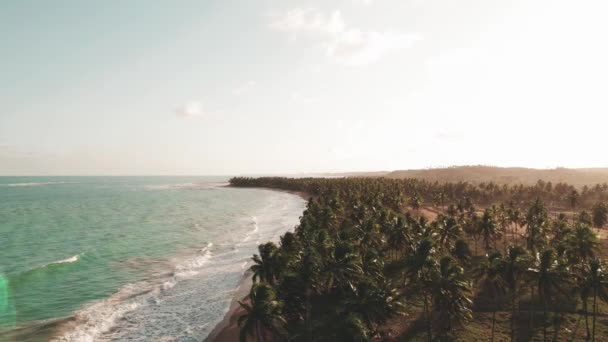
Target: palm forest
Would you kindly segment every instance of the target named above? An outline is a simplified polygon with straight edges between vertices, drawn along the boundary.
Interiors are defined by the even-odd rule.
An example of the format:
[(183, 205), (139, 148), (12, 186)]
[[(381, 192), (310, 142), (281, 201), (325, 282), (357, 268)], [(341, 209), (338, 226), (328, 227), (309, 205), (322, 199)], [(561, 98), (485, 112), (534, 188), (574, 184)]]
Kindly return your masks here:
[(608, 339), (608, 277), (606, 273), (604, 227), (608, 219), (608, 184), (576, 188), (567, 184), (538, 181), (534, 186), (487, 183), (444, 183), (410, 179), (368, 178), (291, 178), (271, 177), (255, 178), (237, 177), (229, 180), (232, 187), (258, 187), (297, 192), (309, 198), (306, 208), (293, 232), (286, 232), (277, 243), (269, 242), (260, 245), (250, 268), (253, 284), (248, 295), (239, 302), (242, 313), (238, 319), (241, 341), (577, 341), (599, 341)]

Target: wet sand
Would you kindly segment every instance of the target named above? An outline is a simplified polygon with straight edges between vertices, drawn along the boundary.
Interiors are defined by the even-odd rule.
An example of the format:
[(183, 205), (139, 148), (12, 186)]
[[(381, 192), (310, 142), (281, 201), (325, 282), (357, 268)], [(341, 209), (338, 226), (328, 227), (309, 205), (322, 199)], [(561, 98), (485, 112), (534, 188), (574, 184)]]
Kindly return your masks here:
[[(238, 319), (243, 312), (243, 310), (238, 303), (239, 300), (243, 300), (244, 297), (248, 295), (252, 284), (252, 273), (248, 270), (243, 276), (236, 291), (234, 293), (230, 307), (228, 311), (221, 322), (216, 326), (205, 340), (207, 342), (232, 342), (239, 341), (239, 334)], [(265, 189), (286, 192), (299, 196), (307, 201), (312, 197), (308, 194), (303, 192), (264, 188)]]

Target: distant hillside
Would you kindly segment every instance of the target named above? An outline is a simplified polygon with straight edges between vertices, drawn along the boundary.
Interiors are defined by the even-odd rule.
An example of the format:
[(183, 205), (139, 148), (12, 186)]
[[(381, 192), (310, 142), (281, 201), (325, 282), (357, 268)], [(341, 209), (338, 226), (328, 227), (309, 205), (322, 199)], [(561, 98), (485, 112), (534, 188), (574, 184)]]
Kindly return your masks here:
[(316, 176), (332, 178), (333, 177), (383, 177), (388, 175), (392, 173), (391, 171), (372, 171), (368, 172), (351, 172), (329, 173), (325, 173), (314, 175)]
[(430, 181), (449, 182), (467, 181), (472, 183), (491, 182), (503, 184), (534, 184), (539, 180), (555, 183), (564, 182), (576, 186), (592, 185), (608, 182), (608, 168), (570, 169), (563, 168), (549, 169), (534, 169), (514, 167), (512, 168), (507, 168), (484, 166), (454, 166), (456, 167), (414, 170), (398, 170), (386, 174), (385, 177), (394, 178), (416, 178)]

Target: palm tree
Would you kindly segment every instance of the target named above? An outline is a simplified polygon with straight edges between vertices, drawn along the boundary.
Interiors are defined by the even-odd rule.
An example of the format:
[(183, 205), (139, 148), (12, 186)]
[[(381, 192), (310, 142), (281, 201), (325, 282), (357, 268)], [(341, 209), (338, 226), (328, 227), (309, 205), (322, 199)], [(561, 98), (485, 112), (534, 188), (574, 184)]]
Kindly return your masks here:
[(504, 259), (503, 272), (503, 278), (507, 285), (511, 298), (511, 341), (514, 341), (514, 333), (515, 323), (514, 315), (517, 296), (520, 290), (520, 285), (525, 275), (529, 265), (529, 256), (524, 248), (520, 246), (509, 246), (507, 249), (507, 253)]
[(543, 203), (537, 198), (533, 205), (530, 208), (525, 219), (526, 223), (526, 247), (534, 254), (538, 252), (547, 242), (547, 236), (546, 231), (548, 227), (549, 220), (548, 215)]
[(311, 302), (311, 298), (315, 292), (319, 292), (318, 290), (319, 286), (320, 270), (322, 262), (322, 257), (312, 248), (305, 251), (298, 266), (297, 273), (299, 277), (299, 281), (304, 289), (305, 306), (304, 315), (305, 333), (310, 337), (310, 318), (312, 309)]
[(361, 317), (354, 313), (349, 313), (345, 318), (340, 321), (340, 326), (337, 328), (339, 336), (338, 337), (345, 341), (360, 342), (366, 342), (370, 341), (370, 333), (368, 328)]
[(455, 217), (456, 218), (460, 221), (463, 211), (461, 211), (461, 209), (465, 209), (459, 205), (459, 207), (455, 206), (454, 204), (450, 204), (447, 208), (446, 212), (447, 216)]
[(595, 251), (597, 250), (598, 242), (597, 237), (588, 225), (578, 223), (575, 227), (565, 238), (565, 243), (566, 249), (565, 253), (571, 265), (576, 265), (580, 263), (584, 263), (595, 256)]
[(441, 210), (445, 209), (444, 208), (444, 205), (446, 197), (445, 193), (441, 191), (436, 194), (436, 199)]
[(507, 231), (509, 224), (509, 218), (507, 210), (503, 203), (501, 204), (498, 211), (498, 222), (500, 230), (500, 234), (502, 235), (503, 239), (503, 244), (505, 252), (506, 252), (507, 244)]
[(259, 278), (259, 280), (270, 284), (274, 284), (276, 274), (278, 269), (277, 264), (277, 258), (278, 248), (272, 241), (258, 246), (259, 255), (255, 254), (252, 259), (254, 263), (250, 268), (253, 273), (253, 281), (256, 282)]
[(376, 330), (378, 324), (384, 323), (390, 317), (401, 309), (402, 305), (396, 298), (394, 289), (389, 288), (388, 283), (382, 279), (375, 279), (371, 277), (365, 277), (358, 283), (356, 287), (352, 287), (348, 297), (343, 303), (345, 312), (356, 313), (362, 318), (371, 331)]
[(546, 249), (541, 252), (538, 257), (534, 266), (528, 270), (530, 274), (538, 292), (541, 301), (543, 306), (543, 333), (544, 341), (546, 341), (547, 335), (547, 330), (546, 323), (547, 319), (548, 303), (550, 302), (556, 291), (564, 292), (562, 288), (567, 284), (568, 280), (565, 273), (558, 263), (558, 261), (555, 257), (555, 251), (552, 249)]
[(299, 244), (297, 236), (293, 233), (292, 232), (288, 232), (281, 236), (280, 239), (280, 246), (283, 253), (291, 255), (294, 254), (298, 252), (300, 247)]
[(495, 323), (495, 316), (498, 304), (496, 299), (500, 296), (505, 294), (508, 286), (507, 282), (504, 278), (504, 271), (505, 263), (500, 252), (496, 251), (494, 253), (487, 255), (484, 261), (475, 271), (476, 276), (480, 279), (481, 286), (490, 297), (494, 299), (494, 302), (492, 306), (492, 320), (491, 341), (494, 341)]
[(598, 297), (605, 302), (608, 301), (608, 289), (607, 278), (601, 266), (601, 261), (597, 260), (591, 267), (592, 280), (593, 288), (593, 309), (592, 332), (592, 341), (595, 341), (596, 329), (597, 305), (597, 299)]
[(387, 242), (391, 248), (395, 251), (402, 251), (409, 243), (411, 239), (408, 226), (405, 219), (400, 216), (397, 220), (396, 224), (392, 226), (388, 233)]
[(578, 204), (580, 195), (579, 195), (578, 191), (574, 190), (572, 190), (569, 194), (567, 198), (569, 204), (572, 209), (573, 213), (573, 223), (574, 221), (576, 208)]
[(435, 251), (432, 240), (428, 238), (422, 238), (416, 245), (411, 255), (406, 259), (405, 263), (406, 277), (409, 281), (410, 287), (413, 287), (422, 292), (424, 299), (424, 315), (427, 322), (427, 332), (429, 342), (432, 338), (431, 321), (429, 315), (429, 304), (428, 302), (429, 290), (428, 286), (431, 280), (431, 274), (436, 262), (435, 263), (434, 255)]
[(380, 231), (380, 226), (372, 220), (368, 220), (362, 224), (357, 227), (358, 235), (359, 233), (359, 243), (362, 253), (366, 253), (370, 249), (380, 249), (380, 246), (384, 245), (384, 235)]
[(571, 227), (567, 220), (566, 216), (562, 212), (556, 220), (552, 221), (551, 227), (552, 235), (553, 235), (552, 240), (552, 244), (555, 248), (561, 244), (563, 244), (566, 238), (571, 232)]
[(479, 230), (480, 220), (478, 216), (474, 213), (470, 214), (464, 221), (463, 230), (469, 238), (473, 239), (474, 245), (474, 254), (477, 255), (477, 248), (479, 237)]
[(598, 228), (603, 228), (603, 227), (608, 221), (608, 206), (603, 202), (598, 202), (593, 206), (592, 211), (593, 221), (593, 225)]
[(277, 267), (276, 274), (281, 275), (287, 271), (293, 262), (297, 260), (298, 257), (301, 250), (301, 244), (296, 234), (292, 232), (288, 232), (280, 237), (280, 241), (279, 250), (274, 254), (275, 266)]
[(472, 318), (472, 312), (470, 308), (472, 302), (469, 297), (471, 290), (470, 284), (465, 278), (463, 269), (450, 256), (445, 256), (440, 260), (438, 270), (432, 273), (432, 288), (433, 306), (434, 310), (437, 314), (437, 320), (439, 323), (442, 340), (446, 341), (454, 322), (461, 323)]
[(577, 222), (580, 223), (586, 224), (590, 226), (593, 224), (593, 219), (591, 215), (585, 210), (582, 210), (577, 216)]
[(239, 304), (244, 311), (243, 315), (238, 318), (238, 325), (240, 328), (240, 341), (245, 342), (248, 336), (255, 337), (257, 341), (266, 341), (268, 336), (280, 336), (283, 332), (285, 321), (281, 315), (282, 309), (282, 305), (277, 299), (273, 289), (269, 285), (262, 283), (253, 285), (249, 294), (246, 298), (247, 302), (239, 301)]
[(323, 274), (326, 275), (325, 287), (326, 293), (331, 294), (335, 286), (351, 288), (355, 286), (363, 274), (363, 270), (359, 256), (356, 252), (354, 246), (348, 242), (343, 241), (339, 241), (331, 253), (330, 258), (326, 261), (326, 265)]
[[(604, 301), (608, 301), (608, 276), (604, 273), (602, 260), (598, 259), (592, 259), (583, 267), (581, 275), (578, 279), (578, 288), (583, 304), (583, 308), (585, 319), (587, 338), (595, 341), (595, 330), (597, 310), (597, 297)], [(592, 313), (593, 317), (592, 326), (592, 332), (590, 332), (588, 320), (588, 300), (591, 295), (593, 297), (592, 306)]]
[(452, 245), (458, 238), (460, 234), (460, 227), (454, 217), (445, 217), (441, 214), (437, 219), (437, 230), (439, 242), (440, 247), (445, 250), (449, 250), (452, 246)]
[(451, 255), (457, 260), (458, 260), (461, 265), (467, 265), (469, 260), (471, 257), (471, 252), (469, 246), (464, 240), (460, 239), (458, 239), (455, 243), (453, 248), (451, 251)]
[(497, 230), (497, 226), (496, 222), (493, 217), (491, 209), (486, 209), (479, 223), (478, 228), (482, 237), (484, 241), (486, 251), (490, 251), (490, 242), (494, 242), (495, 246), (495, 239), (499, 234)]
[(418, 193), (415, 193), (410, 199), (410, 206), (414, 211), (418, 212), (422, 204), (422, 199)]
[(521, 213), (519, 209), (511, 207), (509, 208), (508, 215), (509, 221), (512, 226), (512, 243), (515, 243), (514, 239), (515, 239), (517, 235), (516, 232), (517, 228), (521, 221), (522, 220)]

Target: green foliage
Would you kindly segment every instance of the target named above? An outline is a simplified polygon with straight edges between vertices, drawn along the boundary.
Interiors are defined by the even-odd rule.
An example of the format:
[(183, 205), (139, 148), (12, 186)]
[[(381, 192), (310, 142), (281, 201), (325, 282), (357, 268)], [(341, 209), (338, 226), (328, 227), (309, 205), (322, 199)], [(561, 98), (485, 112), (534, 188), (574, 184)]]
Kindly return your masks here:
[(592, 210), (592, 214), (593, 218), (592, 219), (594, 227), (603, 228), (604, 226), (608, 221), (608, 206), (603, 202), (598, 202), (593, 206)]
[[(604, 270), (605, 266), (600, 259), (592, 259), (583, 266), (581, 273), (577, 277), (577, 289), (581, 299), (583, 302), (583, 307), (586, 325), (587, 339), (595, 340), (595, 332), (597, 309), (597, 300), (598, 298), (604, 301), (608, 301), (608, 277)], [(592, 300), (592, 311), (593, 315), (592, 332), (590, 331), (588, 319), (588, 303), (591, 296)]]
[(489, 251), (491, 248), (491, 243), (495, 242), (499, 234), (497, 228), (497, 224), (495, 220), (493, 211), (490, 209), (486, 209), (483, 214), (482, 218), (478, 223), (478, 229), (484, 241), (486, 251)]
[[(588, 218), (571, 225), (564, 214), (555, 218), (545, 203), (557, 203), (563, 207), (586, 208), (591, 197), (606, 191), (603, 187), (590, 188), (580, 194), (568, 184), (539, 182), (533, 186), (500, 186), (491, 182), (474, 185), (466, 183), (434, 183), (413, 179), (363, 178), (308, 179), (270, 178), (232, 178), (232, 186), (262, 187), (305, 192), (311, 197), (297, 227), (281, 237), (279, 245), (271, 242), (261, 244), (251, 266), (255, 283), (247, 300), (240, 303), (246, 313), (239, 319), (242, 337), (277, 341), (287, 338), (291, 341), (368, 341), (389, 339), (383, 326), (415, 308), (427, 339), (448, 340), (457, 336), (479, 312), (472, 312), (478, 301), (490, 300), (493, 339), (497, 320), (507, 321), (495, 315), (508, 302), (512, 340), (515, 335), (516, 311), (522, 308), (516, 300), (531, 297), (530, 307), (539, 299), (543, 313), (543, 333), (546, 338), (549, 313), (553, 313), (554, 322), (558, 322), (563, 315), (553, 303), (577, 290), (587, 314), (587, 301), (593, 299), (591, 315), (596, 317), (597, 301), (608, 300), (608, 291), (601, 261), (596, 261), (598, 240), (590, 226), (590, 220), (597, 224), (606, 205), (597, 204)], [(422, 197), (434, 199), (435, 208), (423, 207)], [(477, 243), (482, 242), (487, 254), (484, 259), (478, 252)], [(426, 216), (428, 211), (438, 211), (436, 217)]]
[(253, 258), (254, 265), (250, 267), (253, 274), (253, 281), (255, 282), (258, 280), (272, 284), (274, 283), (276, 274), (280, 266), (278, 263), (278, 248), (273, 242), (267, 242), (269, 243), (263, 244), (258, 247), (259, 255), (254, 255)]
[(451, 333), (454, 323), (462, 324), (472, 319), (472, 312), (470, 308), (472, 303), (469, 298), (471, 291), (471, 286), (464, 274), (464, 269), (455, 262), (455, 260), (448, 256), (443, 256), (439, 262), (439, 266), (437, 270), (431, 274), (432, 296), (433, 308), (438, 324), (437, 329), (442, 340), (446, 340)]
[(246, 298), (247, 302), (239, 301), (240, 306), (245, 312), (238, 320), (238, 324), (241, 328), (240, 341), (245, 342), (248, 336), (255, 336), (259, 342), (264, 339), (268, 335), (279, 337), (284, 334), (283, 329), (285, 321), (281, 315), (282, 307), (281, 302), (277, 300), (274, 290), (268, 285), (262, 283), (253, 285), (249, 294)]
[(459, 239), (455, 241), (454, 247), (451, 251), (451, 253), (454, 258), (459, 261), (461, 265), (468, 265), (469, 261), (471, 257), (471, 252), (468, 244), (463, 239)]
[(525, 219), (526, 225), (526, 245), (533, 255), (535, 254), (547, 244), (547, 233), (549, 222), (548, 214), (543, 202), (538, 197), (533, 205), (529, 209)]

